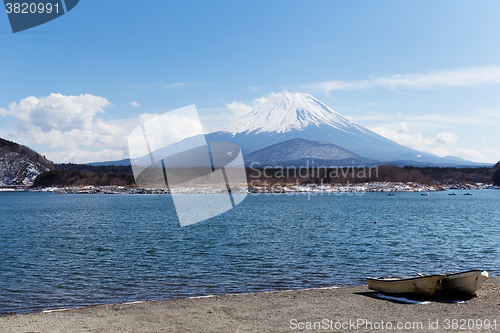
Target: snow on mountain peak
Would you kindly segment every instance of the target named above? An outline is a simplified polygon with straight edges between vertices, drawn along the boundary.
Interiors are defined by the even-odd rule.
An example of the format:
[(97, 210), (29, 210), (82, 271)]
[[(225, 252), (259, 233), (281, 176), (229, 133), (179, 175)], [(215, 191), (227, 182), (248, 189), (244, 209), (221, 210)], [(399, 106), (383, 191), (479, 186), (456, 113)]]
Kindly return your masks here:
[(348, 129), (354, 127), (359, 130), (364, 130), (355, 124), (316, 99), (309, 94), (303, 93), (294, 93), (284, 92), (282, 93), (274, 93), (264, 99), (261, 99), (262, 103), (252, 111), (235, 120), (234, 122), (220, 129), (220, 131), (230, 133), (234, 135), (238, 133), (248, 133), (273, 132), (282, 133), (294, 130), (301, 130), (309, 126), (329, 125), (343, 131), (349, 131)]

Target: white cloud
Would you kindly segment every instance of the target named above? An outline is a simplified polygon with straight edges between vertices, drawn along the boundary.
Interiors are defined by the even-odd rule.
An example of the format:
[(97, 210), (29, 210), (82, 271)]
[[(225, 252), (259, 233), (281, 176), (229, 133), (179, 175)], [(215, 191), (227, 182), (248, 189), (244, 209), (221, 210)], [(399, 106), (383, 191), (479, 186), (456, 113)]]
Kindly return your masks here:
[(446, 156), (450, 155), (449, 148), (458, 142), (459, 136), (453, 133), (443, 132), (438, 134), (433, 138), (427, 138), (422, 135), (423, 134), (412, 131), (405, 123), (401, 122), (392, 128), (382, 127), (373, 128), (372, 130), (378, 134), (407, 147), (440, 156)]
[(173, 83), (164, 85), (164, 88), (167, 89), (173, 89), (178, 88), (184, 86), (191, 85), (193, 84), (185, 82), (181, 82), (179, 83)]
[(60, 94), (52, 94), (44, 97), (28, 97), (17, 103), (11, 103), (7, 109), (0, 109), (1, 114), (15, 121), (17, 130), (10, 135), (29, 145), (41, 145), (46, 147), (45, 155), (55, 162), (69, 162), (82, 163), (121, 159), (128, 157), (128, 143), (131, 132), (140, 122), (147, 128), (149, 143), (153, 150), (160, 148), (188, 137), (204, 133), (194, 105), (160, 115), (143, 113), (137, 119), (127, 119), (107, 121), (99, 117), (111, 103), (105, 98), (91, 95), (67, 96)]
[(203, 126), (204, 132), (207, 133), (212, 131), (222, 126), (220, 124), (227, 124), (231, 122), (234, 118), (234, 113), (226, 107), (217, 107), (215, 108), (203, 108), (197, 109), (198, 111), (200, 120)]
[(420, 89), (429, 89), (439, 87), (475, 87), (500, 84), (500, 66), (485, 66), (483, 67), (468, 67), (445, 71), (439, 71), (422, 74), (399, 74), (386, 77), (378, 76), (367, 80), (347, 81), (334, 81), (336, 80), (301, 85), (305, 88), (321, 90), (327, 93), (337, 90), (347, 90), (364, 89), (378, 87), (393, 89), (401, 88)]
[(264, 90), (266, 88), (263, 86), (248, 86), (248, 89), (253, 92), (256, 92)]
[(149, 83), (145, 83), (131, 84), (130, 86), (135, 88), (146, 89), (156, 89), (160, 88), (165, 89), (175, 89), (183, 87), (189, 87), (204, 86), (209, 85), (208, 83), (198, 82), (175, 82), (171, 83), (159, 82), (151, 82)]
[[(105, 121), (97, 116), (104, 113), (104, 109), (112, 104), (105, 98), (88, 94), (77, 96), (67, 96), (60, 94), (52, 94), (44, 97), (29, 96), (18, 103), (12, 102), (7, 109), (2, 109), (2, 114), (15, 120), (17, 124), (17, 131), (11, 135), (30, 144), (39, 144), (46, 145), (55, 151), (45, 153), (47, 157), (57, 162), (78, 162), (98, 161), (101, 155), (96, 152), (101, 148), (101, 152), (110, 152), (113, 158), (119, 155), (120, 150), (122, 158), (128, 132), (118, 125)], [(57, 150), (66, 149), (65, 156), (72, 158), (69, 160), (60, 160), (63, 154)], [(84, 156), (83, 151), (87, 152), (88, 160), (78, 156)]]
[(500, 151), (493, 149), (488, 148), (484, 148), (483, 151), (484, 152), (489, 154), (493, 154), (500, 155)]
[(134, 101), (133, 101), (129, 104), (132, 106), (137, 107), (141, 106), (138, 102)]
[(65, 163), (69, 162), (76, 163), (87, 163), (103, 161), (110, 161), (119, 160), (127, 158), (125, 151), (120, 149), (116, 150), (110, 149), (102, 149), (97, 151), (83, 150), (69, 150), (58, 152), (47, 152), (41, 153), (49, 158), (53, 161), (57, 163)]
[(486, 156), (478, 151), (473, 149), (470, 149), (458, 148), (454, 150), (454, 154), (455, 156), (470, 160), (476, 161), (481, 160), (487, 160), (487, 156)]
[(397, 113), (392, 115), (390, 114), (380, 115), (380, 119), (397, 119), (401, 121), (410, 122), (436, 123), (441, 124), (474, 124), (483, 125), (490, 124), (492, 120), (488, 120), (486, 117), (474, 116), (465, 116), (455, 115), (451, 116), (436, 114), (431, 114), (413, 115), (407, 114)]
[(362, 114), (352, 117), (354, 122), (375, 122), (388, 121), (392, 121), (399, 118), (396, 115), (392, 114), (377, 112), (370, 112)]
[(199, 135), (204, 133), (195, 105), (191, 105), (159, 115), (157, 114), (141, 114), (139, 118), (142, 125), (136, 128), (129, 134), (127, 139), (128, 143), (129, 157), (136, 158), (143, 156), (189, 137), (196, 137), (188, 143), (185, 143), (182, 148), (187, 149), (201, 146), (206, 144), (204, 137)]
[(233, 101), (232, 103), (226, 104), (227, 108), (232, 111), (235, 117), (239, 117), (244, 115), (248, 113), (273, 99), (280, 98), (284, 93), (276, 93), (272, 92), (267, 95), (260, 98), (254, 99), (249, 105), (243, 102)]
[(226, 104), (227, 108), (233, 112), (236, 117), (239, 117), (252, 111), (253, 109), (253, 107), (242, 102), (233, 101), (232, 103)]
[(189, 112), (189, 106), (178, 110), (188, 110), (184, 113), (177, 110), (160, 115), (156, 114), (140, 114), (140, 122), (144, 124), (147, 134), (150, 146), (153, 151), (158, 149), (180, 141), (188, 137), (192, 137), (204, 133), (201, 123), (198, 118), (196, 113)]
[(487, 108), (481, 107), (483, 108), (478, 108), (478, 112), (477, 113), (483, 117), (487, 118), (491, 121), (496, 121), (500, 120), (500, 109), (491, 108)]
[(87, 94), (78, 96), (66, 96), (59, 94), (52, 94), (48, 96), (39, 98), (32, 96), (26, 98), (22, 100), (18, 104), (14, 102), (9, 105), (9, 109), (3, 111), (4, 115), (8, 115), (17, 119), (20, 127), (37, 127), (46, 132), (53, 130), (68, 131), (77, 128), (83, 130), (90, 130), (92, 126), (93, 118), (97, 113), (104, 113), (103, 108), (110, 106), (111, 104), (107, 99), (100, 97)]
[(481, 160), (484, 162), (493, 162), (500, 161), (500, 151), (496, 149), (488, 148), (483, 148), (482, 151), (487, 157), (487, 158)]
[(141, 124), (142, 124), (156, 117), (159, 117), (159, 114), (153, 113), (155, 114), (144, 113), (139, 115), (139, 120)]

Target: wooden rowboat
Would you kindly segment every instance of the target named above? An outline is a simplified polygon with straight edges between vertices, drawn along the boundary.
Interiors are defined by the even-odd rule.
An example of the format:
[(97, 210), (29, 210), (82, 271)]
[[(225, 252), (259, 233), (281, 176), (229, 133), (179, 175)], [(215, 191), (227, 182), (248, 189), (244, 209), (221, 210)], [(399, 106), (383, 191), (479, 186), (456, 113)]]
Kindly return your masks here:
[(488, 279), (489, 275), (488, 271), (474, 270), (469, 271), (451, 274), (447, 274), (443, 282), (439, 287), (439, 290), (446, 292), (470, 295), (474, 295), (481, 286), (486, 279)]
[(442, 282), (446, 277), (445, 273), (444, 274), (430, 275), (415, 277), (396, 277), (398, 276), (391, 277), (371, 278), (367, 278), (368, 285), (369, 289), (375, 290), (383, 293), (392, 294), (416, 294), (428, 296), (432, 296), (440, 286)]

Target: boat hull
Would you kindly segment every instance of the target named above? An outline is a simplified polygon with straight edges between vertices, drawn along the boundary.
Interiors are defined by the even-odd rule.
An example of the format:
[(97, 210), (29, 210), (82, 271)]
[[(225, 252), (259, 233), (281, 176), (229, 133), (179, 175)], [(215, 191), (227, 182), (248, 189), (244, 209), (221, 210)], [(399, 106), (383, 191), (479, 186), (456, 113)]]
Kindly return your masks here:
[(447, 275), (446, 278), (440, 286), (440, 290), (447, 292), (463, 294), (470, 295), (474, 295), (484, 282), (489, 276), (488, 272), (484, 271), (474, 270), (476, 271), (470, 271)]
[(367, 278), (368, 285), (369, 289), (375, 290), (383, 293), (392, 294), (415, 294), (428, 296), (432, 296), (438, 289), (444, 279), (445, 279), (446, 275), (442, 274), (438, 275), (434, 275), (412, 278), (390, 278), (392, 277), (375, 279), (371, 278)]

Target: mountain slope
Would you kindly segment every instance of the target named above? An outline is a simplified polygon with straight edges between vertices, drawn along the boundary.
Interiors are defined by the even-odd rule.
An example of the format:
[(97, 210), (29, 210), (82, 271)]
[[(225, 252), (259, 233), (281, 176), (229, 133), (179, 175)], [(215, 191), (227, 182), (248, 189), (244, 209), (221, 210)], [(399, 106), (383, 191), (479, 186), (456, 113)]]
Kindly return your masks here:
[(10, 141), (6, 140), (0, 138), (0, 186), (32, 186), (34, 181), (39, 174), (45, 171), (48, 171), (53, 168), (52, 162), (29, 148)]
[(364, 165), (372, 161), (366, 159), (352, 152), (330, 143), (326, 142), (317, 142), (300, 139), (294, 139), (276, 144), (251, 153), (245, 156), (245, 164), (248, 166), (262, 167), (267, 165), (276, 166), (296, 166), (298, 167), (307, 165), (312, 166), (325, 166), (323, 167), (354, 165)]

